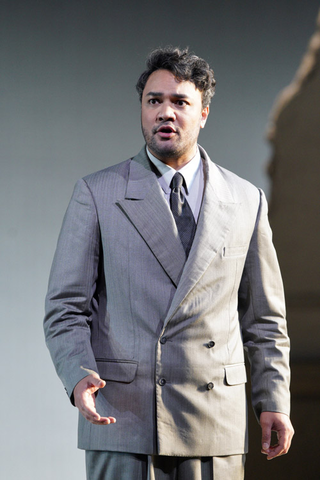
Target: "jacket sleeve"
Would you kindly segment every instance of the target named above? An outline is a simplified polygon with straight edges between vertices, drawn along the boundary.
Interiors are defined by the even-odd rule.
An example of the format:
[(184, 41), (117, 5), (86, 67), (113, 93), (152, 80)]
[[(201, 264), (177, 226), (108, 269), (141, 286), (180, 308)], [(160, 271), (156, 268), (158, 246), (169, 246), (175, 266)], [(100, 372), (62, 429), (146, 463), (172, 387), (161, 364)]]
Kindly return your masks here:
[(76, 185), (70, 202), (64, 218), (50, 274), (48, 292), (46, 297), (44, 327), (46, 342), (58, 375), (62, 381), (71, 400), (74, 387), (83, 378), (88, 374), (80, 366), (97, 371), (97, 368), (90, 341), (90, 324), (95, 306), (95, 294), (99, 271), (100, 239), (100, 233), (96, 210), (92, 195), (85, 181), (80, 179)]
[(290, 399), (289, 386), (290, 380), (289, 357), (289, 349), (290, 345), (287, 331), (284, 293), (280, 270), (275, 250), (272, 241), (272, 233), (269, 225), (267, 211), (267, 202), (262, 191), (260, 191), (260, 204), (255, 226), (250, 245), (239, 291), (239, 313), (244, 345), (250, 364), (251, 372), (252, 404), (258, 420), (262, 411), (268, 411), (281, 412), (289, 415), (290, 409)]

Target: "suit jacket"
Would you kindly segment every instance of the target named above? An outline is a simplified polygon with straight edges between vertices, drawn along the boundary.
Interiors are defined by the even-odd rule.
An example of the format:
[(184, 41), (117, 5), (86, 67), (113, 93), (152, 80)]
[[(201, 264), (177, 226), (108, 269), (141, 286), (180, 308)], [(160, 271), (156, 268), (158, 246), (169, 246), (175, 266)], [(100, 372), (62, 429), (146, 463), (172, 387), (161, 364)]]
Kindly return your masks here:
[(263, 410), (289, 413), (289, 373), (288, 360), (289, 342), (287, 336), (282, 282), (267, 217), (267, 204), (263, 193), (246, 181), (211, 162), (202, 148), (205, 179), (204, 195), (194, 241), (187, 262), (173, 217), (143, 148), (136, 157), (86, 177), (78, 182), (65, 216), (52, 268), (46, 304), (45, 330), (47, 343), (58, 373), (71, 399), (74, 386), (86, 375), (81, 366), (97, 371), (106, 382), (106, 387), (99, 391), (96, 400), (97, 411), (102, 415), (117, 417), (117, 423), (109, 426), (96, 426), (79, 417), (79, 447), (87, 449), (184, 456), (203, 456), (241, 454), (247, 450), (247, 409), (245, 392), (246, 372), (244, 362), (244, 348), (248, 352), (251, 368), (253, 406), (258, 417)]

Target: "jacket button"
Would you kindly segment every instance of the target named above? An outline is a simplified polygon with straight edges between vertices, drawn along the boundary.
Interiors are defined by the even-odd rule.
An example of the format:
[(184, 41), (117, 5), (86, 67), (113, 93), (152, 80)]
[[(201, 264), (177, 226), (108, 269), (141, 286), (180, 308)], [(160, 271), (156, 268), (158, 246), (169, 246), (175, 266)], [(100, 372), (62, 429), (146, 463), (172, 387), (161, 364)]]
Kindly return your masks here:
[(214, 384), (211, 382), (210, 381), (207, 385), (207, 390), (212, 390), (214, 388)]
[(159, 379), (159, 384), (160, 386), (164, 386), (166, 384), (166, 380), (164, 378), (160, 378), (162, 379)]
[(209, 349), (210, 348), (211, 348), (215, 346), (215, 342), (211, 340), (212, 341), (209, 341), (207, 345)]
[(165, 344), (167, 340), (167, 339), (164, 335), (162, 338), (161, 336), (160, 342), (161, 344)]

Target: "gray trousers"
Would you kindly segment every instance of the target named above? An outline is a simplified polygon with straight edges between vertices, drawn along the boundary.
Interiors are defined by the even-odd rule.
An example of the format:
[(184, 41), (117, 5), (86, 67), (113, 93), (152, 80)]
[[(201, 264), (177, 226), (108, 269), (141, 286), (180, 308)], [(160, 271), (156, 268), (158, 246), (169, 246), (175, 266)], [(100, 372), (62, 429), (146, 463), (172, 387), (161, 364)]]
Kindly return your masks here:
[(184, 457), (151, 456), (138, 454), (102, 451), (86, 451), (86, 462), (87, 480), (244, 480), (244, 471), (245, 455), (239, 455), (216, 457), (200, 457), (196, 458)]

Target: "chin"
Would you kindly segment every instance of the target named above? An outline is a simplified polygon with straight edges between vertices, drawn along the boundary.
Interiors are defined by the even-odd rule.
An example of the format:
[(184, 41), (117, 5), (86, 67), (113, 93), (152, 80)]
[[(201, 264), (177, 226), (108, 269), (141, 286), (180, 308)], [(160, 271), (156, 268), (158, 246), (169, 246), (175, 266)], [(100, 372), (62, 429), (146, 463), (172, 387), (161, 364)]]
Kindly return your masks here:
[(178, 154), (177, 149), (176, 149), (169, 145), (160, 145), (162, 146), (151, 144), (153, 145), (148, 145), (149, 151), (154, 152), (155, 156), (160, 156), (164, 158), (167, 158), (174, 157)]
[(161, 160), (165, 161), (165, 160), (169, 159), (173, 159), (178, 157), (179, 156), (177, 153), (177, 152), (170, 150), (164, 150), (166, 151), (161, 151), (155, 152), (155, 156)]

